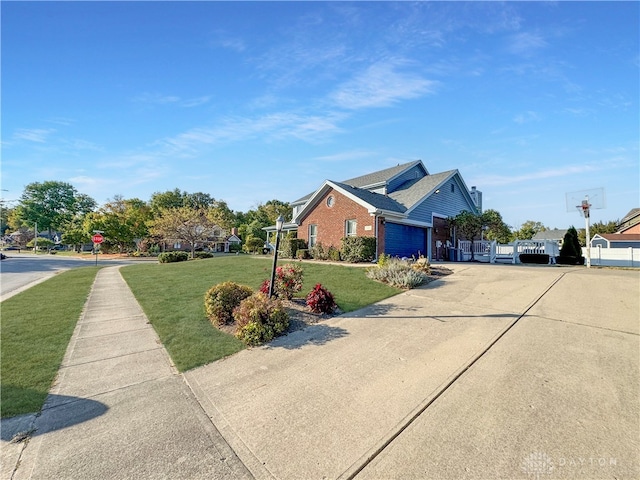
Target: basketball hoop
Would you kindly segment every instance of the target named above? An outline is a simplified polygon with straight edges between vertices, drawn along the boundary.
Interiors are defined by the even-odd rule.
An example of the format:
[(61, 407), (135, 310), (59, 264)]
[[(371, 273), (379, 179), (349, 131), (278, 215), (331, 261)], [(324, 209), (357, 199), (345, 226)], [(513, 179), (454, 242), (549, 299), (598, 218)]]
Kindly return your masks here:
[(590, 216), (590, 209), (591, 205), (590, 205), (588, 200), (583, 200), (581, 204), (581, 205), (576, 206), (576, 209), (581, 213), (584, 218), (589, 218)]

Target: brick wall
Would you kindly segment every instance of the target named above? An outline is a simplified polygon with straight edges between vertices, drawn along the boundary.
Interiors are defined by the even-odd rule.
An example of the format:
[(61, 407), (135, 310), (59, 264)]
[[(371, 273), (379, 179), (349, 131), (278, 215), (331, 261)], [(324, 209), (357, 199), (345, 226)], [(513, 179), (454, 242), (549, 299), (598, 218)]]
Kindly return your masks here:
[[(357, 220), (356, 236), (375, 237), (375, 217), (370, 215), (366, 209), (341, 193), (332, 189), (322, 197), (315, 207), (302, 221), (298, 229), (298, 238), (305, 239), (308, 243), (308, 225), (317, 224), (317, 241), (325, 247), (333, 246), (339, 249), (341, 245), (341, 241), (346, 235), (346, 220)], [(330, 208), (327, 204), (328, 196), (333, 196), (334, 202)]]

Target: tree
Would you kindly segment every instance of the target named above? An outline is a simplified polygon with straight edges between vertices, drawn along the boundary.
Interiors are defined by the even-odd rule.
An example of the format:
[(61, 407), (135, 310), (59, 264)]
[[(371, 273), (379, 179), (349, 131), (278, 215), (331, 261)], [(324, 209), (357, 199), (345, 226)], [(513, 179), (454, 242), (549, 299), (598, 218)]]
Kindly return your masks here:
[(150, 207), (154, 216), (160, 213), (162, 210), (172, 208), (178, 208), (184, 206), (184, 196), (178, 188), (171, 191), (153, 193), (149, 202)]
[[(455, 227), (460, 235), (465, 239), (473, 242), (475, 239), (480, 237), (484, 224), (482, 216), (465, 210), (454, 217), (449, 219), (449, 223)], [(471, 261), (475, 261), (473, 247), (471, 250)]]
[(564, 237), (559, 257), (559, 263), (566, 264), (581, 264), (584, 260), (582, 256), (582, 250), (578, 238), (578, 234), (576, 228), (572, 226), (567, 231)]
[[(619, 220), (616, 220), (605, 223), (601, 221), (590, 225), (590, 235), (592, 239), (595, 234), (607, 234), (616, 233), (618, 230)], [(586, 246), (586, 229), (578, 229), (578, 238), (582, 246)]]
[(150, 232), (166, 241), (174, 242), (177, 241), (188, 243), (191, 248), (191, 256), (194, 257), (195, 249), (198, 243), (206, 244), (209, 239), (213, 234), (214, 223), (209, 220), (206, 209), (195, 209), (185, 206), (176, 208), (165, 208), (160, 210), (158, 215), (150, 222)]
[(485, 234), (485, 238), (489, 240), (495, 240), (499, 243), (504, 244), (509, 243), (513, 238), (513, 234), (509, 226), (504, 222), (500, 213), (495, 210), (489, 209), (482, 214), (482, 221), (486, 229)]
[(94, 200), (84, 194), (79, 194), (71, 184), (57, 181), (46, 181), (41, 183), (35, 182), (26, 186), (21, 198), (17, 210), (21, 223), (30, 226), (37, 222), (39, 231), (48, 230), (50, 237), (53, 230), (60, 229), (78, 213), (90, 211), (95, 208), (96, 204)]
[(528, 239), (532, 239), (537, 233), (549, 230), (540, 222), (533, 221), (531, 220), (527, 220), (521, 225), (520, 229), (515, 232), (515, 238), (523, 240)]

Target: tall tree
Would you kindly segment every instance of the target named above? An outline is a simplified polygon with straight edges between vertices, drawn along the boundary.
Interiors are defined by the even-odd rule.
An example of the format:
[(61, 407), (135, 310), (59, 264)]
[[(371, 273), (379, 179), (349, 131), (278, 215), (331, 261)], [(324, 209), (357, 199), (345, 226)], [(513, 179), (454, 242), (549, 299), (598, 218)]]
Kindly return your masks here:
[(87, 215), (85, 223), (85, 230), (87, 234), (92, 233), (94, 229), (104, 231), (105, 240), (107, 244), (116, 245), (121, 253), (133, 246), (136, 241), (148, 235), (147, 223), (151, 218), (151, 209), (145, 202), (137, 198), (125, 199), (117, 194), (113, 199), (104, 204), (98, 212)]
[(514, 232), (517, 239), (523, 240), (528, 239), (532, 239), (536, 234), (540, 232), (544, 232), (548, 230), (541, 222), (531, 220), (527, 220), (521, 225), (520, 229)]
[(180, 207), (178, 208), (166, 208), (161, 210), (150, 223), (150, 232), (154, 235), (166, 241), (175, 242), (177, 241), (184, 242), (190, 245), (192, 258), (194, 257), (195, 249), (198, 244), (206, 244), (209, 238), (213, 236), (213, 231), (214, 223), (209, 220), (207, 211), (203, 209), (195, 209), (188, 207)]
[(73, 218), (76, 213), (92, 210), (96, 205), (95, 201), (86, 195), (79, 194), (71, 184), (57, 181), (33, 182), (26, 186), (19, 203), (19, 215), (22, 222), (31, 226), (37, 222), (39, 231), (48, 230), (50, 237), (53, 230), (60, 229)]
[(505, 244), (511, 242), (513, 235), (510, 228), (503, 220), (501, 215), (497, 210), (490, 209), (483, 212), (482, 217), (483, 223), (486, 229), (486, 238), (489, 240), (495, 240), (499, 243)]

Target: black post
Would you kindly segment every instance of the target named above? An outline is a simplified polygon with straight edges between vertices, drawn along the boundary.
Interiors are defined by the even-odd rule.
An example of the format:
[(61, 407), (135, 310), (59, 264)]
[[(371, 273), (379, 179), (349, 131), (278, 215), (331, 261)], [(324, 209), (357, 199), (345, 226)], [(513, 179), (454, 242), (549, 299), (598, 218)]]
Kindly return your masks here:
[(276, 242), (275, 247), (273, 264), (272, 268), (271, 279), (269, 289), (269, 298), (271, 298), (273, 294), (275, 278), (276, 266), (277, 262), (278, 252), (280, 237), (280, 232), (276, 230)]

